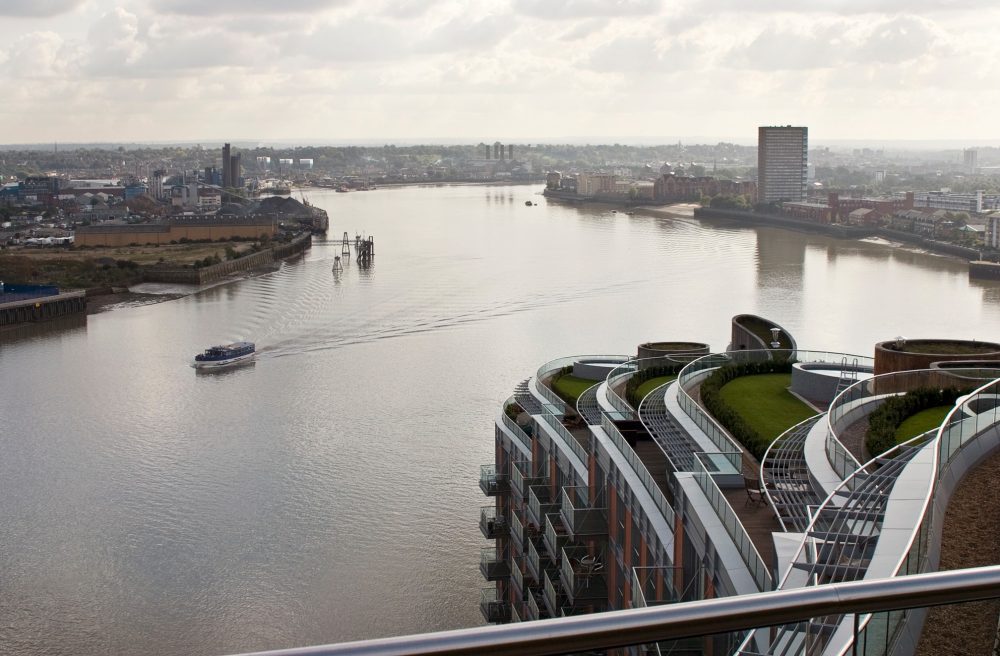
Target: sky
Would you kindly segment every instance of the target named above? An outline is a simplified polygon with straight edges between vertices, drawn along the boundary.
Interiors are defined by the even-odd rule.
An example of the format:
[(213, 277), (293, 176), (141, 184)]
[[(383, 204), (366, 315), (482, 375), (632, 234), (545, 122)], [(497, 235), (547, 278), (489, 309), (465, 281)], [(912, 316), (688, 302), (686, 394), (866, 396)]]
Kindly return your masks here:
[(995, 117), (1000, 106), (1000, 3), (991, 0), (0, 0), (0, 89), (0, 143), (232, 140), (353, 142), (430, 141), (653, 141), (665, 136), (754, 143), (757, 125), (808, 125), (812, 145), (828, 140), (958, 140), (971, 146), (1000, 138)]

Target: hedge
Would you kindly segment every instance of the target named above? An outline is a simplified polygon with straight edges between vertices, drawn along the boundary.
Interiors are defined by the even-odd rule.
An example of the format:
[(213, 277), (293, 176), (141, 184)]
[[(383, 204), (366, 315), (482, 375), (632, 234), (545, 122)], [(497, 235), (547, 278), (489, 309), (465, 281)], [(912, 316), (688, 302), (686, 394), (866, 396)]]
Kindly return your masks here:
[(664, 376), (676, 375), (687, 363), (677, 363), (675, 364), (650, 367), (638, 371), (627, 381), (625, 391), (626, 395), (626, 399), (633, 408), (638, 408), (642, 400), (637, 393), (638, 388), (647, 381), (653, 378)]
[(700, 388), (701, 402), (711, 415), (750, 453), (760, 461), (771, 442), (763, 437), (738, 413), (734, 410), (722, 399), (721, 388), (727, 383), (739, 377), (764, 374), (783, 373), (791, 373), (794, 359), (741, 363), (720, 367), (705, 379)]
[(953, 405), (959, 397), (969, 393), (969, 389), (948, 388), (938, 389), (922, 387), (910, 391), (903, 395), (888, 398), (873, 412), (869, 415), (869, 427), (865, 443), (869, 453), (873, 455), (882, 454), (896, 445), (895, 431), (908, 418), (926, 409), (947, 405)]

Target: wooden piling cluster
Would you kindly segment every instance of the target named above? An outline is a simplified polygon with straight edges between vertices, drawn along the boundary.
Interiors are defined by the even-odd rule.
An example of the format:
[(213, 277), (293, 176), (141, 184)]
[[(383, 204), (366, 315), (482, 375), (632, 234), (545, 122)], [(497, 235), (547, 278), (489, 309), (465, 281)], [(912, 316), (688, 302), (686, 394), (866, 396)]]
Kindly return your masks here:
[(357, 240), (357, 254), (359, 266), (367, 266), (371, 264), (374, 258), (374, 238), (370, 236), (366, 239)]

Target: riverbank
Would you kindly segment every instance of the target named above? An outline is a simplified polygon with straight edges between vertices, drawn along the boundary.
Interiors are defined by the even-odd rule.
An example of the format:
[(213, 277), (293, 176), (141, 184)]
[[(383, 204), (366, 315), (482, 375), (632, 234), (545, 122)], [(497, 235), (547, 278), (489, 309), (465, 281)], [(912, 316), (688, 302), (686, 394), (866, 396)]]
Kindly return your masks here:
[[(34, 252), (0, 258), (0, 274), (8, 279), (48, 277), (49, 281), (67, 291), (78, 289), (86, 292), (86, 315), (117, 309), (133, 308), (172, 300), (195, 293), (210, 287), (276, 271), (281, 260), (296, 256), (311, 246), (311, 235), (305, 233), (286, 244), (278, 244), (260, 251), (251, 244), (239, 244), (240, 251), (227, 244), (186, 244), (166, 247), (162, 251), (154, 246), (102, 249), (96, 253), (90, 251)], [(220, 246), (244, 256), (200, 267), (202, 255), (211, 260), (220, 260), (214, 254)], [(158, 256), (155, 264), (140, 265), (133, 257), (142, 262)], [(165, 252), (174, 255), (170, 263), (160, 254)]]
[(693, 211), (694, 218), (714, 218), (734, 220), (749, 225), (767, 225), (806, 232), (811, 232), (844, 239), (863, 239), (879, 237), (893, 244), (904, 244), (941, 255), (951, 256), (970, 261), (979, 259), (982, 251), (950, 243), (934, 240), (915, 234), (882, 227), (878, 228), (835, 224), (820, 224), (779, 215), (699, 207)]
[[(546, 180), (487, 180), (435, 181), (429, 180), (417, 182), (402, 182), (378, 183), (370, 189), (351, 189), (344, 193), (350, 193), (374, 190), (385, 188), (430, 187), (461, 186), (487, 186), (491, 187), (514, 186), (543, 185)], [(328, 187), (296, 187), (291, 191), (320, 190), (332, 190)]]

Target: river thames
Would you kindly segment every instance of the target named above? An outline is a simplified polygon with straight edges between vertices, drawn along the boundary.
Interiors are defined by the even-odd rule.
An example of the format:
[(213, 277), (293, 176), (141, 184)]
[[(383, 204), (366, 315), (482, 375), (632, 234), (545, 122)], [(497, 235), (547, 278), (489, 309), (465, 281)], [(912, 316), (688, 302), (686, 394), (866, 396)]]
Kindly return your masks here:
[[(6, 654), (222, 654), (480, 625), (479, 590), (487, 585), (479, 573), (479, 509), (490, 501), (478, 488), (479, 465), (493, 462), (493, 418), (514, 387), (547, 360), (576, 353), (634, 353), (638, 342), (672, 339), (708, 342), (716, 351), (727, 347), (730, 316), (750, 311), (785, 325), (802, 348), (871, 354), (874, 342), (899, 336), (994, 340), (1000, 338), (1000, 284), (968, 280), (966, 262), (873, 242), (846, 241), (797, 232), (680, 216), (626, 215), (602, 206), (579, 208), (547, 202), (537, 186), (446, 186), (307, 195), (330, 214), (330, 235), (271, 274), (218, 286), (172, 301), (91, 315), (85, 322), (0, 335), (0, 363), (6, 384), (0, 399), (0, 651)], [(215, 375), (198, 375), (187, 365), (195, 353), (212, 344), (240, 339), (257, 342), (257, 363)], [(366, 271), (351, 260), (338, 275), (331, 271), (343, 232), (375, 236), (376, 262)]]

